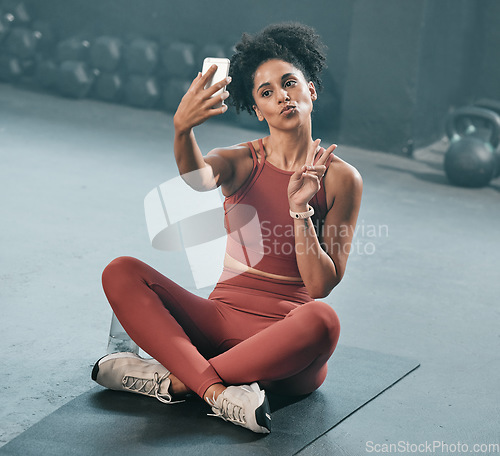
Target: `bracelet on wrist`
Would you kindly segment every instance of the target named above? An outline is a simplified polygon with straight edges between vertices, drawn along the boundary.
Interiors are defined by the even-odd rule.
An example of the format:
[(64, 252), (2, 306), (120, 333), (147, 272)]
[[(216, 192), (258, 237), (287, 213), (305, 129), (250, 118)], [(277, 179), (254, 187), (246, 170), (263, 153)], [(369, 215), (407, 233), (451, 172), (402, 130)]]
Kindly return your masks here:
[(305, 212), (295, 212), (291, 210), (289, 212), (291, 217), (295, 219), (305, 219), (311, 217), (313, 214), (314, 216), (314, 208), (308, 204), (307, 207), (308, 210)]

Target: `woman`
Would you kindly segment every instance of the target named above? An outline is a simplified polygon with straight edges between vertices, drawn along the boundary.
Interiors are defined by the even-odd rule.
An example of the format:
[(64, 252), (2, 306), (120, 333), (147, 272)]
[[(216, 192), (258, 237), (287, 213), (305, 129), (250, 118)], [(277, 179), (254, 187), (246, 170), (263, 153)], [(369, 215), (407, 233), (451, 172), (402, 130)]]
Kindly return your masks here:
[[(318, 388), (326, 377), (327, 363), (337, 344), (340, 328), (336, 313), (328, 304), (315, 300), (327, 296), (343, 277), (361, 200), (362, 180), (356, 169), (334, 155), (335, 144), (325, 149), (312, 136), (311, 116), (325, 60), (323, 46), (312, 29), (298, 24), (271, 25), (255, 36), (244, 35), (231, 60), (231, 77), (206, 89), (206, 84), (216, 71), (214, 66), (204, 75), (198, 74), (183, 98), (174, 117), (175, 134), (174, 149), (179, 172), (192, 187), (205, 191), (220, 185), (225, 197), (225, 226), (229, 233), (222, 277), (207, 300), (192, 294), (139, 260), (129, 257), (118, 257), (105, 268), (102, 279), (105, 293), (116, 315), (132, 339), (154, 359), (145, 360), (131, 353), (111, 354), (99, 360), (93, 368), (92, 378), (106, 387), (154, 396), (165, 403), (194, 392), (211, 405), (215, 416), (260, 433), (270, 433), (271, 418), (265, 390), (292, 395), (308, 394)], [(213, 150), (203, 157), (195, 139), (193, 127), (227, 111), (227, 106), (213, 108), (229, 96), (228, 91), (212, 96), (229, 83), (235, 109), (252, 112), (269, 126), (269, 135), (262, 139)]]

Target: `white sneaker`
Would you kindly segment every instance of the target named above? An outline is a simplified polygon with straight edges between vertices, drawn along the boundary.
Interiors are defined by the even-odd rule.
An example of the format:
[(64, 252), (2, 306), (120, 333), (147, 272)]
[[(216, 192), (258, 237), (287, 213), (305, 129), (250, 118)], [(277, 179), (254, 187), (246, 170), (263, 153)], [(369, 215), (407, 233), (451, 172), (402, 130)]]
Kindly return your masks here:
[(98, 360), (95, 364), (92, 371), (92, 379), (101, 385), (114, 390), (132, 392), (145, 395), (156, 398), (163, 403), (177, 403), (172, 401), (172, 397), (168, 391), (171, 382), (169, 378), (170, 372), (156, 360), (152, 359), (145, 359), (133, 353), (123, 352), (106, 355)]
[(257, 433), (270, 433), (271, 429), (271, 418), (269, 404), (264, 391), (260, 389), (257, 383), (253, 383), (250, 385), (234, 386), (230, 386), (219, 395), (216, 400), (206, 399), (211, 406), (214, 413), (208, 415), (219, 417), (234, 424), (247, 428)]

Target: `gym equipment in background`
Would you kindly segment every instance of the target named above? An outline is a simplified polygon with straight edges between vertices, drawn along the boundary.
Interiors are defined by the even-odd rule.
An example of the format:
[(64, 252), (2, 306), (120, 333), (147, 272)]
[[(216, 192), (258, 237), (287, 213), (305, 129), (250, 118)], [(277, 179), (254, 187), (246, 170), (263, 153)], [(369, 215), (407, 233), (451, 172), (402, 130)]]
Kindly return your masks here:
[(4, 1), (0, 6), (0, 81), (11, 83), (15, 83), (26, 77), (32, 77), (36, 75), (38, 63), (46, 59), (52, 53), (56, 39), (53, 31), (49, 24), (42, 21), (33, 21), (26, 7), (23, 2)]
[[(204, 57), (227, 57), (235, 51), (222, 43), (205, 42), (197, 44), (181, 41), (175, 41), (152, 36), (141, 36), (133, 32), (123, 36), (99, 34), (83, 30), (75, 30), (72, 36), (61, 36), (49, 23), (40, 21), (23, 0), (0, 0), (0, 82), (41, 89), (70, 98), (78, 99), (90, 97), (107, 102), (122, 103), (145, 109), (161, 109), (170, 113), (175, 113), (177, 106), (201, 67)], [(233, 122), (247, 128), (262, 128), (256, 117), (244, 114), (238, 117), (233, 109), (228, 109), (224, 116), (216, 120)]]
[(483, 187), (489, 184), (493, 178), (500, 175), (500, 155), (497, 149), (500, 141), (500, 116), (491, 110), (476, 106), (468, 106), (456, 110), (449, 114), (446, 121), (446, 133), (450, 141), (450, 146), (445, 155), (444, 166), (447, 177), (454, 185), (466, 187)]
[(124, 44), (120, 38), (112, 36), (100, 36), (94, 42), (90, 50), (90, 65), (98, 70), (93, 89), (93, 96), (98, 99), (110, 102), (120, 102), (123, 98), (125, 77), (123, 67)]
[(58, 43), (56, 52), (58, 64), (58, 68), (56, 76), (56, 86), (61, 95), (73, 98), (85, 98), (90, 92), (98, 72), (88, 64), (91, 42), (85, 37), (75, 36), (66, 39)]
[(201, 68), (201, 63), (197, 66), (197, 61), (195, 56), (196, 50), (194, 45), (188, 43), (178, 42), (167, 44), (161, 54), (162, 72), (164, 76), (162, 87), (162, 100), (163, 106), (167, 112), (174, 113), (179, 103), (189, 87), (196, 74)]
[(155, 41), (146, 39), (141, 37), (135, 37), (129, 41), (125, 47), (124, 58), (126, 67), (128, 74), (124, 87), (125, 95), (125, 102), (132, 106), (149, 109), (156, 107), (160, 97), (160, 88), (156, 74), (159, 64), (160, 59), (159, 52), (159, 46)]

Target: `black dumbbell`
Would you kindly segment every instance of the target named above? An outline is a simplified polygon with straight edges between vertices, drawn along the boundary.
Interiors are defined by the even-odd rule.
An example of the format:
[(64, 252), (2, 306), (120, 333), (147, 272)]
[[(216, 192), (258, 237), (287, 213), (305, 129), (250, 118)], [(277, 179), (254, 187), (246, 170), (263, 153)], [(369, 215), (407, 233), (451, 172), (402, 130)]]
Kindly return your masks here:
[(125, 84), (125, 99), (126, 103), (132, 106), (149, 109), (156, 106), (160, 98), (160, 90), (158, 82), (155, 77), (144, 75), (130, 75)]
[(174, 114), (182, 98), (187, 91), (192, 81), (180, 78), (171, 78), (164, 84), (163, 89), (162, 95), (163, 101), (163, 105), (166, 111)]
[(25, 25), (31, 22), (31, 17), (25, 3), (19, 1), (11, 0), (4, 0), (1, 6), (5, 16), (9, 21), (16, 25)]
[(41, 21), (35, 21), (31, 28), (37, 41), (37, 53), (46, 56), (52, 57), (55, 51), (55, 46), (57, 41), (55, 32), (52, 27), (48, 23)]
[(27, 59), (34, 58), (37, 50), (38, 41), (34, 33), (31, 29), (24, 27), (13, 27), (10, 32), (6, 40), (6, 47), (8, 53), (20, 59)]
[[(50, 33), (50, 28), (40, 23), (36, 28), (20, 27), (13, 27), (4, 43), (7, 53), (11, 58), (15, 58), (19, 60), (22, 73), (22, 76), (32, 76), (37, 70), (39, 58), (47, 54), (53, 42)], [(16, 70), (16, 75), (12, 77), (13, 81), (19, 77)], [(14, 63), (11, 63), (11, 66), (18, 66)]]
[(0, 42), (5, 39), (5, 46), (8, 52), (21, 58), (28, 58), (33, 57), (36, 52), (47, 54), (53, 51), (53, 46), (55, 42), (55, 36), (52, 29), (49, 24), (37, 20), (31, 27), (26, 25), (18, 26), (12, 26), (0, 13)]
[(11, 28), (11, 22), (7, 16), (0, 9), (0, 45), (1, 47), (2, 43), (8, 35)]
[(96, 72), (89, 67), (87, 63), (80, 61), (75, 61), (70, 60), (60, 63), (58, 71), (58, 88), (60, 93), (65, 96), (73, 98), (83, 98), (89, 94), (96, 76)]
[(158, 66), (159, 60), (159, 45), (154, 41), (141, 38), (136, 38), (131, 40), (125, 48), (124, 56), (126, 67), (129, 73), (140, 75), (150, 75), (154, 73)]
[(96, 78), (93, 90), (93, 96), (101, 100), (111, 102), (119, 102), (123, 99), (124, 87), (124, 79), (122, 75), (118, 73), (113, 73), (101, 72)]
[(57, 48), (56, 52), (57, 56), (57, 60), (60, 62), (69, 61), (76, 61), (87, 62), (89, 53), (90, 45), (90, 41), (86, 39), (79, 37), (72, 37), (62, 41), (57, 44)]
[(123, 46), (122, 42), (119, 38), (108, 36), (101, 36), (95, 40), (90, 49), (90, 61), (92, 66), (102, 71), (109, 72), (114, 72), (120, 64), (122, 57), (122, 50)]
[[(41, 82), (38, 76), (40, 61), (46, 56), (54, 42), (50, 26), (41, 22), (32, 24), (34, 26), (13, 26), (3, 44), (5, 48), (3, 77), (14, 83), (22, 77), (25, 82)], [(30, 77), (35, 75), (35, 79), (30, 81)]]
[(198, 66), (201, 68), (201, 64), (196, 66), (195, 51), (195, 47), (191, 44), (179, 42), (174, 42), (162, 49), (161, 58), (163, 70), (167, 77), (172, 78), (184, 78), (193, 79), (196, 75)]

